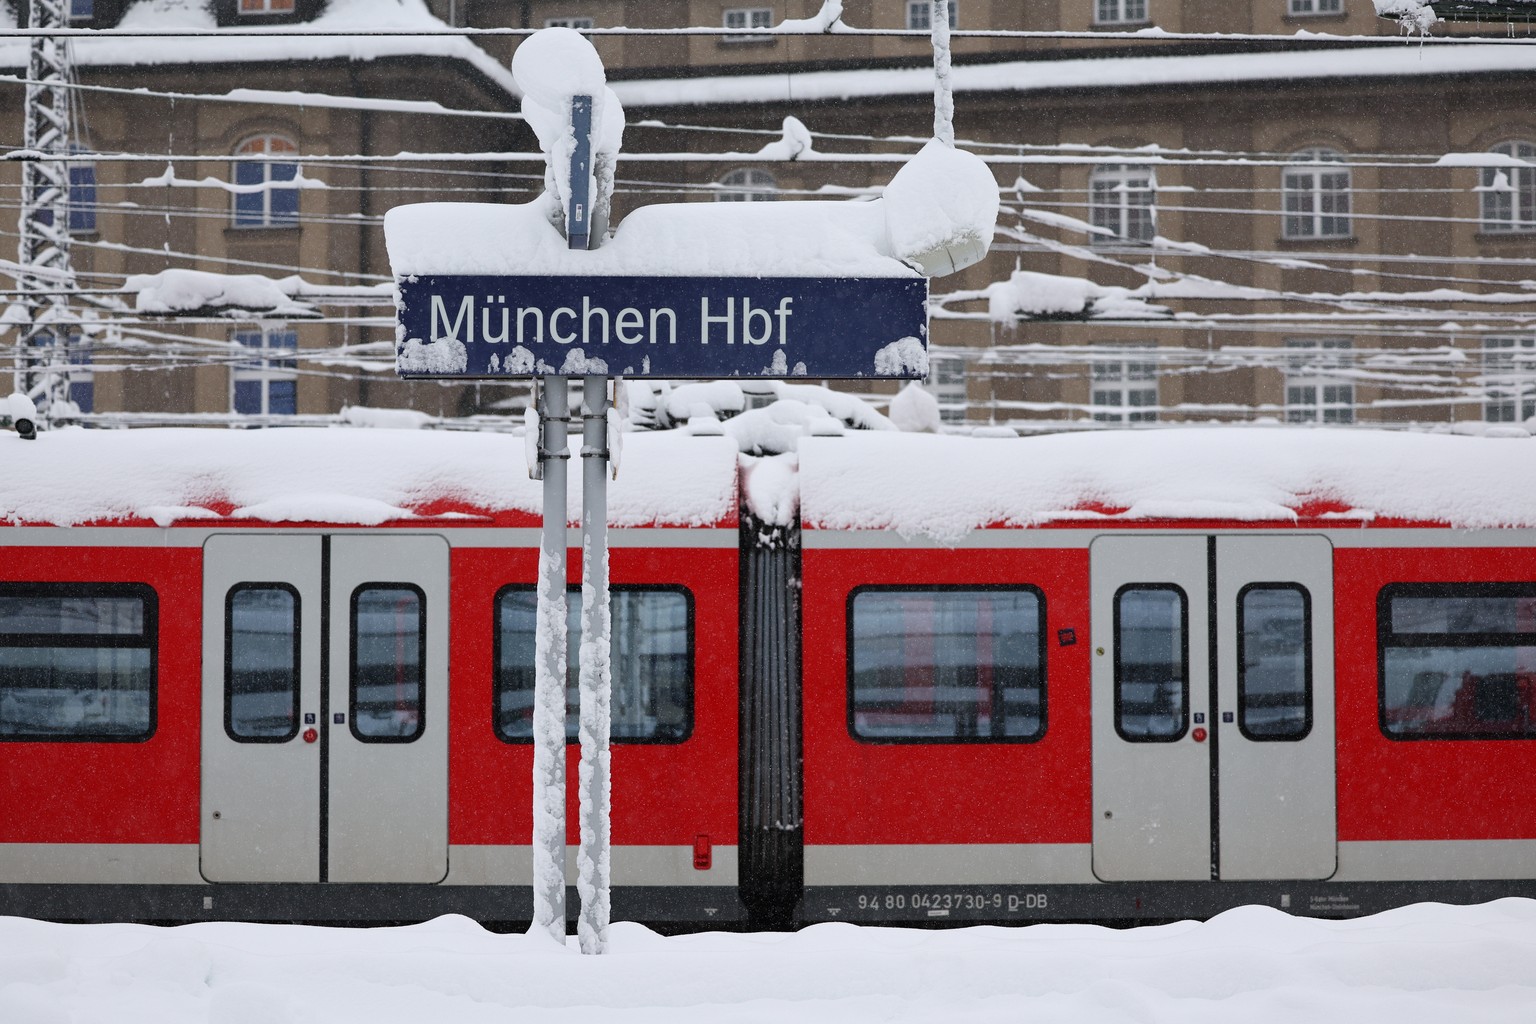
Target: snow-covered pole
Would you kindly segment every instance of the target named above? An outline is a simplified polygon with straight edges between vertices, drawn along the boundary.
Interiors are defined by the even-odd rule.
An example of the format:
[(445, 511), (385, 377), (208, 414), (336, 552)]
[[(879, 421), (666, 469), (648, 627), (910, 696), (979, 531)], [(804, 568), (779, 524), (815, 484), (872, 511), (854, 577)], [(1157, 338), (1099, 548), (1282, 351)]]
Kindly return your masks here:
[(569, 407), (566, 377), (544, 377), (537, 396), (541, 442), (538, 458), (543, 474), (541, 546), (537, 589), (535, 679), (533, 718), (534, 750), (533, 781), (533, 931), (543, 930), (563, 946), (566, 933), (566, 678), (567, 656), (567, 428)]
[(580, 848), (578, 854), (578, 890), (581, 902), (578, 930), (580, 950), (591, 955), (606, 951), (610, 913), (610, 842), (611, 626), (606, 523), (606, 491), (609, 467), (607, 377), (586, 377), (584, 383), (583, 406), (582, 629), (579, 672), (580, 684)]
[(950, 32), (949, 18), (950, 0), (931, 0), (931, 33), (934, 52), (935, 86), (935, 107), (934, 134), (936, 139), (952, 148), (955, 143), (953, 120), (954, 111), (951, 78)]

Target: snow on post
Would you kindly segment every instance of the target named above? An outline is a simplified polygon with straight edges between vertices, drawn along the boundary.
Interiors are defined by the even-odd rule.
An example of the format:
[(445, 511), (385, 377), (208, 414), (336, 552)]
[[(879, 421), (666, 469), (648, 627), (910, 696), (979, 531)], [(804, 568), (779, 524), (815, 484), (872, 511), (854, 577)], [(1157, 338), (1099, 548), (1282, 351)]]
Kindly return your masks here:
[(606, 234), (616, 161), (622, 142), (624, 115), (620, 101), (607, 86), (603, 64), (591, 42), (574, 29), (550, 28), (535, 32), (519, 45), (512, 58), (512, 74), (523, 97), (521, 109), (546, 155), (546, 191), (542, 201), (552, 203), (544, 212), (562, 232), (571, 219), (571, 164), (578, 145), (572, 127), (572, 107), (575, 96), (591, 97), (592, 159), (587, 192), (592, 197), (591, 232), (595, 239)]
[(578, 925), (579, 947), (586, 955), (606, 952), (610, 911), (610, 844), (611, 626), (606, 519), (609, 421), (606, 378), (586, 377), (583, 384), (583, 496), (582, 535), (583, 551), (581, 641), (579, 664), (579, 737), (580, 741), (579, 790), (580, 846), (578, 852), (578, 889), (581, 904)]
[(953, 124), (953, 96), (952, 92), (949, 23), (950, 0), (931, 0), (930, 20), (934, 54), (935, 86), (935, 138), (951, 149), (955, 143)]

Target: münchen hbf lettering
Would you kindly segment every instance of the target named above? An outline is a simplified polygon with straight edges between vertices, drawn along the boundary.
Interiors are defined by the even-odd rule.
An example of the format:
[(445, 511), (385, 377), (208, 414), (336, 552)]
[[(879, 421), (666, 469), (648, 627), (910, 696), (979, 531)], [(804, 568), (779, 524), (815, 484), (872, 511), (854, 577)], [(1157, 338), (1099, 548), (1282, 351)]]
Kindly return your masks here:
[(788, 345), (794, 297), (782, 296), (776, 307), (754, 306), (749, 296), (701, 297), (697, 321), (669, 306), (646, 307), (626, 306), (614, 310), (584, 294), (579, 305), (512, 305), (504, 295), (463, 295), (455, 309), (440, 294), (430, 296), (430, 341), (454, 340), (468, 345), (483, 344), (544, 345), (546, 338), (558, 345), (608, 345), (613, 341), (625, 345), (677, 345), (679, 336), (697, 336), (699, 344)]

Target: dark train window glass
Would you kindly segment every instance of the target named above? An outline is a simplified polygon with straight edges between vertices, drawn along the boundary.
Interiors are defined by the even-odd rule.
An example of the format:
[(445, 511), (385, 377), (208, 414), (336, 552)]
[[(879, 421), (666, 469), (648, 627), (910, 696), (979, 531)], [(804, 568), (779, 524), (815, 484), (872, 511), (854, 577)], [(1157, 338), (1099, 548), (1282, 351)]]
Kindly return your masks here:
[[(682, 589), (615, 586), (610, 591), (611, 645), (611, 741), (672, 743), (684, 741), (692, 733), (694, 644), (691, 594)], [(505, 587), (496, 597), (495, 729), (499, 737), (508, 742), (531, 742), (534, 697), (536, 593), (532, 587)], [(567, 595), (566, 733), (568, 741), (577, 741), (579, 721), (579, 653), (582, 601), (579, 588), (572, 587)]]
[(364, 742), (411, 742), (423, 733), (424, 721), (425, 600), (419, 587), (401, 584), (365, 584), (353, 592), (351, 607), (350, 731)]
[(1255, 584), (1244, 587), (1238, 596), (1238, 722), (1241, 733), (1253, 741), (1299, 741), (1309, 733), (1312, 720), (1312, 682), (1310, 618), (1310, 597), (1305, 588), (1294, 584)]
[(123, 584), (15, 584), (0, 586), (0, 740), (141, 741), (151, 737), (155, 723), (155, 594), (148, 586)]
[(287, 584), (262, 583), (237, 585), (227, 595), (226, 612), (225, 725), (227, 735), (239, 742), (281, 742), (292, 739), (299, 731), (299, 595)]
[(850, 695), (849, 725), (852, 735), (862, 740), (921, 742), (1037, 741), (1045, 732), (1044, 599), (1035, 589), (900, 589), (868, 588), (855, 591), (849, 602)]
[(1161, 584), (1134, 584), (1121, 588), (1114, 597), (1115, 721), (1118, 734), (1130, 742), (1169, 742), (1181, 738), (1187, 729), (1189, 685), (1187, 669), (1187, 597), (1180, 587)]
[(1526, 584), (1483, 584), (1443, 585), (1399, 584), (1384, 588), (1377, 603), (1380, 670), (1380, 725), (1386, 736), (1399, 739), (1536, 739), (1536, 587)]

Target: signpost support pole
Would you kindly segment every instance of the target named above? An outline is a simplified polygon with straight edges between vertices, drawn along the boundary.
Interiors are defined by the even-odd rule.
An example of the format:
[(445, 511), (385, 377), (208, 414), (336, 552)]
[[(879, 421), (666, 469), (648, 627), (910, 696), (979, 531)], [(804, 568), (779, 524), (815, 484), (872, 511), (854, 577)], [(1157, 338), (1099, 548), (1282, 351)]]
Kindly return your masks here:
[(611, 627), (606, 519), (608, 465), (608, 378), (587, 376), (583, 385), (583, 506), (582, 529), (583, 572), (580, 665), (580, 849), (578, 855), (578, 890), (582, 899), (577, 931), (581, 951), (590, 955), (606, 951), (610, 912), (610, 837)]
[(534, 931), (542, 929), (563, 946), (566, 935), (566, 790), (567, 542), (567, 442), (568, 404), (567, 379), (562, 376), (543, 377), (538, 393), (541, 440), (538, 457), (543, 470), (542, 535), (537, 589), (535, 679), (533, 719), (534, 753), (533, 782), (534, 816), (533, 821)]

